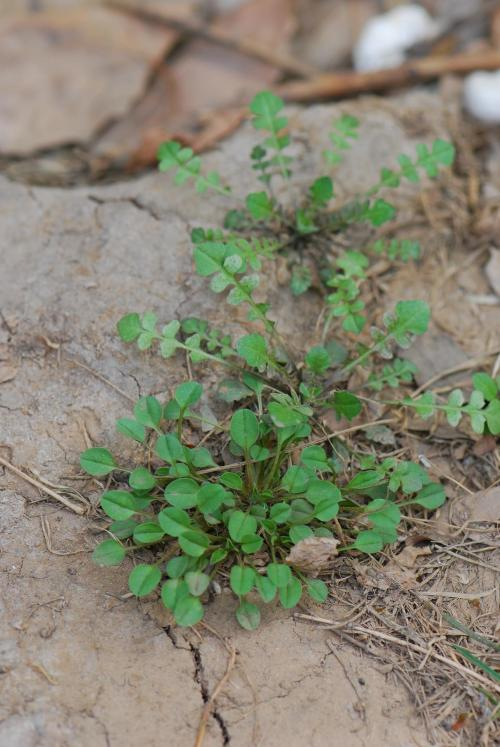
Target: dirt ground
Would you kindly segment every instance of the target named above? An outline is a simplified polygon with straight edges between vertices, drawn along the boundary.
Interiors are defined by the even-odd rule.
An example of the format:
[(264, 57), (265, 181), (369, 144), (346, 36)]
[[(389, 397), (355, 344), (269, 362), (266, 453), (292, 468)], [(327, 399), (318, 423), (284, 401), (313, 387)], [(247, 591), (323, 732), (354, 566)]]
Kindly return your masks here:
[[(173, 628), (157, 600), (142, 602), (125, 597), (128, 567), (101, 570), (89, 557), (96, 541), (97, 513), (79, 517), (5, 469), (0, 476), (1, 524), (0, 747), (153, 747), (193, 745), (202, 707), (224, 672), (228, 655), (222, 638), (228, 637), (238, 652), (237, 663), (209, 721), (204, 746), (265, 747), (277, 746), (424, 747), (429, 744), (492, 744), (493, 730), (477, 722), (472, 730), (452, 729), (464, 706), (458, 694), (437, 723), (429, 725), (411, 690), (420, 663), (404, 652), (411, 670), (409, 683), (396, 676), (395, 666), (343, 640), (326, 626), (270, 608), (258, 632), (244, 633), (232, 619), (233, 597), (224, 590), (208, 610), (208, 627), (186, 633)], [(135, 180), (106, 186), (59, 189), (31, 187), (0, 178), (0, 371), (8, 372), (0, 386), (0, 455), (33, 477), (79, 491), (95, 505), (99, 488), (78, 469), (78, 453), (91, 444), (127, 449), (114, 430), (114, 420), (126, 414), (139, 394), (165, 395), (186, 376), (183, 359), (166, 362), (124, 347), (116, 338), (115, 323), (127, 311), (152, 309), (163, 320), (190, 315), (209, 317), (220, 325), (228, 310), (191, 271), (190, 227), (217, 223), (230, 204), (211, 197), (193, 196), (188, 188), (174, 188), (166, 176), (152, 173)], [(482, 269), (500, 222), (494, 206), (500, 191), (500, 159), (484, 139), (480, 161), (469, 159), (472, 148), (465, 148), (458, 165), (463, 174), (438, 187), (427, 185), (422, 198), (410, 189), (400, 194), (400, 221), (425, 238), (423, 264), (380, 276), (373, 290), (381, 311), (400, 298), (424, 297), (432, 303), (434, 349), (417, 351), (426, 362), (423, 380), (459, 361), (500, 349), (499, 303), (481, 303), (481, 296), (495, 299)], [(442, 135), (456, 136), (456, 105), (430, 93), (418, 93), (388, 100), (369, 98), (344, 105), (292, 110), (292, 125), (299, 130), (297, 190), (315, 172), (331, 119), (342, 110), (362, 118), (361, 141), (338, 171), (338, 194), (366, 187), (398, 152), (412, 152), (415, 142)], [(431, 587), (439, 602), (456, 602), (465, 623), (482, 615), (488, 632), (494, 629), (499, 597), (498, 580), (490, 569), (457, 563)], [(294, 301), (270, 271), (267, 289), (285, 332), (293, 331), (298, 349), (310, 345), (320, 301), (314, 293)], [(388, 591), (359, 572), (356, 587), (348, 591), (340, 572), (333, 573), (331, 601), (311, 612), (328, 620), (340, 620), (363, 600), (389, 607)], [(254, 137), (246, 124), (205, 159), (235, 186), (236, 195), (245, 194), (255, 185), (244, 165)], [(449, 460), (450, 437), (443, 425), (438, 447), (429, 445), (425, 435), (408, 438), (408, 452), (426, 454), (439, 473), (452, 471), (458, 483), (465, 479)], [(469, 488), (483, 488), (496, 477), (470, 461)], [(470, 237), (471, 198), (482, 203), (477, 237)], [(454, 210), (442, 209), (435, 198), (444, 189)], [(463, 493), (453, 482), (448, 485), (456, 510)], [(438, 360), (447, 338), (446, 361)]]

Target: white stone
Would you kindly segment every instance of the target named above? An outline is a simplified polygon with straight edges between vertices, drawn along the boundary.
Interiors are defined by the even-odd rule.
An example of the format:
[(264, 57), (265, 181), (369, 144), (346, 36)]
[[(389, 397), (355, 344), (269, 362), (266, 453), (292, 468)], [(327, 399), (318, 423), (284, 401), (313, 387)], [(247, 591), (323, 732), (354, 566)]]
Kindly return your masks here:
[(464, 107), (475, 117), (484, 122), (493, 124), (500, 123), (500, 71), (490, 72), (477, 71), (467, 76), (464, 82)]
[(377, 16), (367, 22), (353, 51), (353, 59), (356, 70), (363, 71), (394, 67), (404, 62), (406, 57), (405, 52), (415, 44), (434, 38), (440, 30), (439, 23), (432, 18), (423, 7), (415, 4), (411, 4), (397, 7), (387, 13)]

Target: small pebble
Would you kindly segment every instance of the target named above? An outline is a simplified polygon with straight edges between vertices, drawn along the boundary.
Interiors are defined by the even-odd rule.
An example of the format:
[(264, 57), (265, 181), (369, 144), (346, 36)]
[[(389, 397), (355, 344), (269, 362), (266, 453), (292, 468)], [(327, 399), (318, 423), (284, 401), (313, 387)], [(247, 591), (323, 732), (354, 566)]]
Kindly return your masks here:
[(440, 27), (439, 23), (433, 19), (422, 6), (414, 4), (410, 4), (396, 7), (389, 12), (370, 19), (365, 26), (353, 51), (354, 68), (359, 71), (364, 71), (395, 67), (403, 63), (406, 58), (405, 51), (416, 44), (433, 38), (439, 33)]
[(492, 124), (496, 124), (500, 123), (500, 69), (499, 71), (489, 72), (478, 71), (471, 74), (465, 78), (463, 95), (464, 99), (464, 105), (467, 111), (482, 122)]

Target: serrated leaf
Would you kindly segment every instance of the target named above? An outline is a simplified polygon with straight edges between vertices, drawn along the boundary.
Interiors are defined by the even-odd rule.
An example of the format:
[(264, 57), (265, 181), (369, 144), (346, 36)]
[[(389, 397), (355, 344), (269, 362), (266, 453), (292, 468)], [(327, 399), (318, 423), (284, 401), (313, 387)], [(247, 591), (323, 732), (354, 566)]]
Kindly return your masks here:
[(238, 353), (250, 366), (258, 368), (266, 364), (269, 359), (267, 344), (264, 338), (260, 335), (256, 333), (252, 333), (244, 336), (239, 339), (236, 344), (236, 349)]
[(246, 207), (254, 219), (268, 221), (273, 215), (273, 204), (269, 196), (265, 191), (260, 191), (262, 192), (250, 193), (246, 199)]
[(356, 417), (362, 411), (362, 403), (355, 395), (349, 392), (339, 390), (335, 392), (333, 399), (333, 406), (338, 417), (345, 417), (350, 421)]
[(327, 349), (322, 346), (313, 346), (308, 352), (305, 357), (306, 366), (314, 373), (320, 375), (326, 371), (330, 364), (330, 356)]
[(474, 388), (482, 393), (487, 401), (495, 400), (498, 390), (498, 386), (496, 382), (492, 377), (485, 373), (481, 372), (472, 375), (472, 381)]

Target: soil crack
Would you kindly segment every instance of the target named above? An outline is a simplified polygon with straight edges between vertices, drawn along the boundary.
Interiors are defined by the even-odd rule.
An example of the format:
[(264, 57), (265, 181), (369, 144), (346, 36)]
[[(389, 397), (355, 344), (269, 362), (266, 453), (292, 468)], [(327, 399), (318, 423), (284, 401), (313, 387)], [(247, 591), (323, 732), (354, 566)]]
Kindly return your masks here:
[[(203, 703), (207, 703), (210, 697), (207, 680), (205, 672), (200, 649), (192, 644), (190, 644), (190, 648), (195, 669), (194, 676), (195, 681), (199, 684)], [(220, 729), (224, 746), (229, 745), (231, 741), (231, 737), (223, 717), (214, 704), (211, 715), (218, 725)]]
[(102, 198), (95, 195), (89, 195), (87, 199), (99, 205), (103, 205), (111, 203), (126, 203), (130, 204), (137, 209), (145, 212), (149, 215), (156, 221), (161, 222), (162, 219), (160, 215), (149, 205), (144, 204), (139, 198), (133, 197)]

